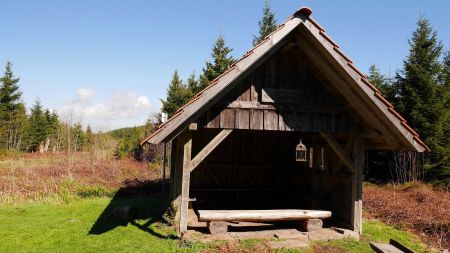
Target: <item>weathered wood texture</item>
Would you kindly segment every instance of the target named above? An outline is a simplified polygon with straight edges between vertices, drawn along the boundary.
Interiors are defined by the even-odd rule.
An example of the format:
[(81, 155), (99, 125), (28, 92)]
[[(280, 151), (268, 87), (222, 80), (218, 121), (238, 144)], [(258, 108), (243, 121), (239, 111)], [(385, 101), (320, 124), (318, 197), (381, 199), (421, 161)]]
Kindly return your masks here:
[(183, 148), (183, 161), (181, 189), (181, 194), (180, 217), (180, 225), (179, 232), (182, 234), (187, 231), (188, 217), (189, 196), (190, 184), (190, 168), (189, 166), (191, 162), (192, 148), (192, 135), (190, 131), (184, 131), (181, 137), (184, 143)]
[(298, 56), (290, 51), (279, 51), (262, 64), (251, 73), (231, 92), (216, 105), (198, 119), (199, 127), (212, 128), (244, 129), (261, 130), (292, 131), (317, 132), (321, 131), (330, 132), (349, 132), (353, 126), (353, 112), (346, 105), (343, 98), (336, 92), (331, 94), (330, 89), (334, 89), (331, 85), (319, 80), (309, 61)]
[(332, 213), (330, 211), (310, 210), (288, 209), (283, 209), (281, 210), (198, 210), (199, 216), (199, 221), (239, 221), (258, 222), (281, 221), (295, 220), (316, 219), (323, 219), (331, 217)]
[[(329, 210), (333, 212), (332, 220), (342, 223), (344, 227), (353, 229), (351, 223), (352, 201), (352, 190), (351, 171), (345, 166), (336, 174), (335, 167), (340, 159), (319, 134), (304, 134), (293, 132), (236, 130), (222, 141), (191, 173), (191, 182), (190, 197), (198, 199), (195, 203), (196, 209), (300, 209)], [(193, 156), (199, 153), (221, 130), (217, 129), (200, 129), (193, 133)], [(304, 163), (295, 162), (295, 146), (299, 143), (300, 136), (308, 149), (308, 161)], [(348, 139), (336, 138), (337, 142), (342, 146), (348, 143)]]

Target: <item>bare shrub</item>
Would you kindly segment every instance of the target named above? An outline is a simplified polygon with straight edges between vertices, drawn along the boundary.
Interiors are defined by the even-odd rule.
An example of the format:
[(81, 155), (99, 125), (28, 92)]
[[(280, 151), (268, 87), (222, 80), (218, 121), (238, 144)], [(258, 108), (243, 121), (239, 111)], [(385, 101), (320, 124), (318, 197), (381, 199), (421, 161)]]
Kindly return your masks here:
[(383, 186), (367, 185), (364, 188), (363, 199), (366, 218), (376, 218), (395, 226), (411, 230), (423, 238), (426, 243), (431, 247), (435, 247), (441, 249), (450, 249), (450, 193), (439, 189), (435, 189), (431, 186), (416, 182), (403, 185), (387, 185)]
[(402, 184), (407, 182), (418, 181), (423, 180), (424, 174), (424, 158), (423, 153), (416, 152), (410, 151), (393, 151), (393, 158), (390, 164), (390, 169), (393, 179), (398, 183)]
[(131, 179), (142, 181), (161, 178), (160, 170), (149, 170), (146, 164), (137, 161), (131, 158), (126, 158), (119, 161), (112, 159), (110, 155), (97, 154), (93, 162), (90, 152), (77, 152), (69, 154), (65, 153), (25, 154), (22, 158), (11, 161), (9, 168), (0, 168), (0, 203), (18, 203), (26, 201), (45, 200), (65, 201), (69, 195), (78, 195), (82, 196), (95, 195), (107, 196), (110, 192), (123, 186), (126, 181)]

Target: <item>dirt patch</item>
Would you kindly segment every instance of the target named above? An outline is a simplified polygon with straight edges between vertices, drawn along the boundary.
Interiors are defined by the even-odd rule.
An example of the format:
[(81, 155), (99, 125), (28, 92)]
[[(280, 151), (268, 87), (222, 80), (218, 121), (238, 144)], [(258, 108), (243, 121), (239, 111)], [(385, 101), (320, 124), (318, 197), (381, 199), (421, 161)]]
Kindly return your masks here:
[(422, 237), (427, 244), (440, 249), (450, 249), (450, 193), (439, 189), (435, 189), (431, 186), (420, 183), (410, 183), (412, 184), (398, 186), (392, 185), (379, 186), (373, 185), (367, 185), (364, 187), (363, 200), (366, 218), (376, 218), (388, 224), (404, 229), (409, 230)]

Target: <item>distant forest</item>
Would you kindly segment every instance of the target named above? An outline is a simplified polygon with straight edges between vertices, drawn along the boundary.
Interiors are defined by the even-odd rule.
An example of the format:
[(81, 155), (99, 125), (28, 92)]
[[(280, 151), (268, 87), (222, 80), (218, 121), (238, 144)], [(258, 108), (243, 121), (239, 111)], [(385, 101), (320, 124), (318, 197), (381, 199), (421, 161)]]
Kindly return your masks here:
[[(395, 107), (420, 136), (432, 151), (423, 155), (412, 152), (366, 152), (367, 162), (365, 174), (366, 180), (385, 181), (395, 180), (401, 182), (416, 180), (426, 180), (434, 183), (448, 186), (450, 182), (450, 51), (445, 49), (436, 32), (426, 18), (422, 17), (417, 20), (417, 26), (409, 40), (409, 55), (404, 59), (403, 67), (392, 76), (381, 73), (376, 65), (370, 66), (368, 78)], [(19, 79), (14, 76), (11, 63), (6, 63), (4, 75), (0, 79), (0, 157), (10, 152), (85, 151), (92, 148), (110, 148), (117, 159), (127, 156), (133, 156), (141, 160), (150, 161), (156, 156), (157, 148), (144, 148), (139, 145), (140, 140), (154, 129), (155, 124), (159, 123), (163, 114), (170, 116), (180, 107), (186, 103), (214, 79), (225, 71), (235, 60), (231, 54), (233, 50), (227, 46), (223, 35), (219, 35), (212, 48), (211, 59), (207, 61), (199, 77), (193, 72), (186, 81), (182, 81), (176, 69), (168, 86), (166, 98), (161, 100), (163, 106), (162, 111), (154, 121), (149, 121), (143, 126), (115, 130), (107, 133), (93, 133), (89, 126), (85, 130), (79, 122), (71, 122), (70, 116), (62, 121), (59, 115), (44, 108), (40, 101), (36, 100), (28, 114), (22, 101), (19, 85)], [(275, 15), (266, 1), (263, 11), (263, 16), (259, 23), (259, 34), (254, 36), (253, 45), (257, 44), (277, 27)], [(149, 156), (144, 155), (145, 149), (153, 150)]]

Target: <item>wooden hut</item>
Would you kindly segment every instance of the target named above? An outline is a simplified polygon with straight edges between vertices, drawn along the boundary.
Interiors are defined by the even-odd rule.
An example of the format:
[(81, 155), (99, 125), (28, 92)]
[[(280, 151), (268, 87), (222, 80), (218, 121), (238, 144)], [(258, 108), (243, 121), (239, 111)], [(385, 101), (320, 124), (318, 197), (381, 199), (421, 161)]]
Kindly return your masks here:
[[(172, 142), (170, 157), (170, 193), (176, 212), (176, 228), (181, 235), (186, 231), (190, 220), (195, 219), (205, 210), (215, 210), (200, 219), (211, 221), (251, 220), (256, 217), (269, 220), (302, 219), (302, 215), (295, 211), (304, 210), (307, 218), (317, 210), (324, 210), (332, 213), (327, 223), (361, 233), (362, 190), (362, 175), (365, 149), (384, 150), (409, 150), (421, 152), (429, 150), (417, 134), (382, 96), (379, 91), (342, 51), (319, 24), (313, 19), (309, 8), (301, 8), (275, 30), (199, 93), (142, 143)], [(266, 215), (269, 210), (277, 211)]]

